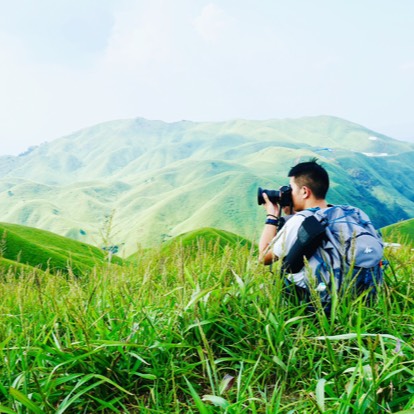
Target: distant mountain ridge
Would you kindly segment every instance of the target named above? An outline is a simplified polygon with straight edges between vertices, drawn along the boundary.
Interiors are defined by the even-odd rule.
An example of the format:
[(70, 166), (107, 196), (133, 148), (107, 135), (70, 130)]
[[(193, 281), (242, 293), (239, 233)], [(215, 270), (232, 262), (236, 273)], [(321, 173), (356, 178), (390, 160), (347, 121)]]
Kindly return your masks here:
[(329, 202), (355, 204), (365, 209), (379, 228), (414, 216), (414, 144), (395, 140), (356, 124), (334, 117), (323, 116), (297, 119), (258, 121), (238, 120), (214, 123), (185, 121), (173, 123), (146, 120), (141, 118), (108, 122), (88, 128), (31, 149), (18, 157), (0, 156), (0, 220), (49, 230), (59, 234), (100, 246), (108, 241), (123, 247), (128, 255), (139, 245), (153, 245), (184, 232), (204, 227), (216, 227), (253, 239), (258, 238), (264, 210), (256, 204), (257, 185), (273, 189), (287, 182), (286, 173), (293, 164), (317, 156), (331, 174), (332, 186), (329, 195)]

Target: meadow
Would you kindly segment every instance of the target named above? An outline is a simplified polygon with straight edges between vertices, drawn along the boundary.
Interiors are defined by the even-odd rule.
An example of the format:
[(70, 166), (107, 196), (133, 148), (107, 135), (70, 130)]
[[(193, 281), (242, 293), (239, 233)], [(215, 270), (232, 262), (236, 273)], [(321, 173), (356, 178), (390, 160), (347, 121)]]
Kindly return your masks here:
[(175, 243), (167, 249), (141, 250), (121, 264), (104, 262), (85, 272), (54, 272), (22, 267), (3, 267), (0, 279), (0, 412), (5, 413), (261, 413), (303, 414), (308, 413), (414, 413), (414, 360), (413, 251), (408, 247), (385, 252), (389, 264), (377, 301), (368, 308), (363, 300), (346, 295), (334, 302), (333, 313), (328, 317), (319, 310), (312, 314), (287, 299), (277, 265), (271, 271), (257, 262), (257, 253), (252, 245), (239, 243), (222, 244), (200, 237), (194, 244)]

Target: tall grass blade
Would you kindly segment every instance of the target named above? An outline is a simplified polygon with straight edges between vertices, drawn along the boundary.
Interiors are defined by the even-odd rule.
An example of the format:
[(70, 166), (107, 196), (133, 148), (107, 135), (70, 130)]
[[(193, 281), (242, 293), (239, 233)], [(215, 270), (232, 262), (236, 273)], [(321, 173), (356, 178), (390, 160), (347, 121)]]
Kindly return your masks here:
[(200, 413), (201, 414), (210, 414), (210, 409), (204, 404), (202, 400), (197, 393), (190, 382), (189, 382), (187, 378), (184, 377), (191, 394), (198, 409)]
[(318, 406), (321, 411), (321, 412), (325, 412), (325, 387), (326, 381), (325, 379), (321, 379), (317, 382), (316, 391), (316, 401)]
[(1, 405), (0, 406), (0, 413), (11, 414), (17, 414), (17, 413), (9, 408), (5, 407)]
[(334, 340), (332, 341), (339, 340), (356, 339), (359, 337), (378, 337), (378, 336), (383, 338), (392, 339), (396, 341), (400, 341), (403, 342), (401, 339), (389, 334), (363, 334), (349, 333), (351, 334), (346, 334), (327, 336), (318, 336), (313, 338), (313, 339), (320, 340)]
[(14, 388), (10, 388), (10, 395), (20, 402), (22, 404), (31, 411), (36, 414), (45, 414), (45, 412), (40, 408), (32, 401), (25, 395), (18, 390)]
[[(115, 387), (119, 390), (127, 394), (132, 395), (131, 393), (109, 379), (101, 375), (97, 374), (90, 374), (85, 376), (82, 380), (78, 382), (72, 391), (62, 402), (55, 414), (61, 414), (69, 408), (76, 401), (82, 396), (87, 393), (91, 390), (98, 387), (102, 384), (107, 383)], [(72, 396), (73, 392), (91, 380), (92, 379), (97, 379), (100, 380), (82, 389), (78, 392)]]
[(227, 400), (222, 397), (211, 395), (204, 395), (203, 394), (202, 401), (206, 401), (210, 402), (214, 405), (220, 407), (224, 409), (227, 409), (230, 405), (230, 404)]
[(414, 409), (408, 409), (410, 410), (405, 410), (396, 412), (393, 414), (414, 414)]

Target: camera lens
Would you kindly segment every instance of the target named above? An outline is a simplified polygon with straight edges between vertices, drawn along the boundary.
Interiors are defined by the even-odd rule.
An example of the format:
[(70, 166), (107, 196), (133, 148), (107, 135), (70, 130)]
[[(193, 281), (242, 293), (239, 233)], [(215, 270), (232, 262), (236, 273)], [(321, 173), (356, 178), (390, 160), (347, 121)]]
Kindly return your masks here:
[(259, 205), (265, 204), (265, 201), (263, 197), (263, 193), (267, 194), (267, 195), (269, 199), (273, 204), (277, 204), (280, 200), (280, 191), (276, 190), (271, 190), (263, 189), (259, 186), (258, 191), (257, 200)]

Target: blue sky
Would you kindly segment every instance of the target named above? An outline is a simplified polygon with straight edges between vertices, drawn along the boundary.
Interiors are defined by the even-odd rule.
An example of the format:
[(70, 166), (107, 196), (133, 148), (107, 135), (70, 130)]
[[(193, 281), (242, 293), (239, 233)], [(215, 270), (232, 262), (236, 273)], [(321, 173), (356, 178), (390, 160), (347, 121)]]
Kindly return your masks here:
[(1, 139), (0, 154), (18, 154), (30, 146), (54, 139), (91, 125), (110, 120), (138, 117), (168, 121), (188, 120), (199, 121), (216, 121), (240, 118), (251, 119), (280, 119), (324, 114), (338, 116), (400, 139), (414, 139), (414, 2), (410, 0), (258, 0), (221, 0), (213, 1), (191, 0), (26, 0), (12, 1), (0, 0), (0, 133)]

